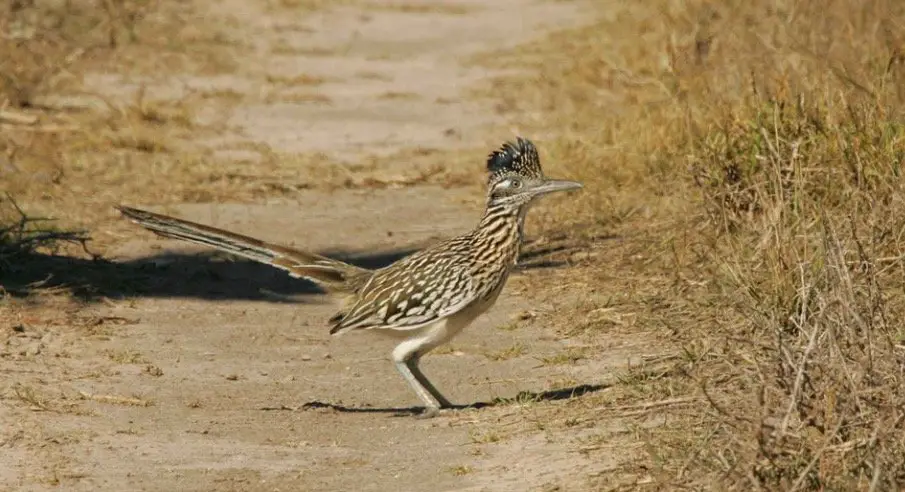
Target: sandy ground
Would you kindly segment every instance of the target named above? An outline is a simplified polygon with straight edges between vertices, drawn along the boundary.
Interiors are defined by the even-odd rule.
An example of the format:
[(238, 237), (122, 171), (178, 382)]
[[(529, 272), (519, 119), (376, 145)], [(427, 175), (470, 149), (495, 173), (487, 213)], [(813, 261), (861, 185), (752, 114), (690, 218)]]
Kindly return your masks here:
[[(62, 326), (51, 319), (26, 319), (0, 338), (0, 367), (4, 376), (0, 406), (0, 488), (7, 490), (514, 490), (581, 490), (586, 476), (607, 471), (619, 456), (586, 455), (534, 433), (510, 432), (531, 425), (532, 409), (608, 383), (612, 372), (643, 351), (644, 341), (613, 339), (608, 350), (569, 364), (540, 363), (576, 344), (533, 320), (532, 313), (561, 308), (561, 300), (525, 291), (525, 275), (543, 276), (549, 264), (529, 266), (513, 278), (496, 307), (451, 344), (426, 358), (422, 367), (454, 403), (478, 406), (423, 420), (410, 417), (417, 400), (389, 361), (392, 340), (357, 334), (331, 339), (324, 325), (334, 306), (311, 285), (260, 265), (209, 259), (207, 251), (172, 241), (162, 241), (138, 229), (112, 251), (117, 262), (148, 261), (159, 280), (151, 296), (79, 308), (76, 326)], [(279, 152), (322, 152), (352, 160), (363, 152), (389, 152), (415, 145), (447, 147), (498, 143), (514, 134), (492, 110), (468, 101), (469, 87), (494, 73), (462, 62), (475, 54), (531, 40), (549, 30), (576, 25), (584, 15), (581, 3), (525, 0), (420, 2), (422, 10), (338, 8), (296, 18), (249, 1), (231, 0), (219, 5), (244, 20), (235, 35), (256, 48), (234, 76), (187, 77), (148, 87), (154, 94), (180, 97), (183, 91), (217, 88), (241, 93), (241, 101), (229, 109), (229, 133), (200, 143), (215, 148), (238, 141), (264, 144)], [(397, 189), (301, 193), (297, 200), (273, 200), (257, 205), (221, 203), (167, 207), (166, 212), (262, 238), (339, 256), (373, 267), (382, 266), (432, 241), (467, 230), (479, 217), (482, 204), (470, 190), (415, 186)], [(129, 97), (137, 85), (111, 74), (96, 74), (89, 82), (108, 86), (111, 96)], [(303, 75), (319, 80), (314, 87), (284, 84), (262, 96), (261, 79), (296, 79)], [(493, 404), (495, 398), (515, 398), (522, 391), (541, 401)]]

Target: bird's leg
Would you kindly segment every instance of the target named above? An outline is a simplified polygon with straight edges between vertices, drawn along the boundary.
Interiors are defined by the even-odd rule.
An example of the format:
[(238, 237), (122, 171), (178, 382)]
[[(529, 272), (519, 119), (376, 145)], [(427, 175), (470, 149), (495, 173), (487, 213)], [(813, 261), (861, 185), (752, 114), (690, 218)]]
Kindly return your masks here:
[(422, 354), (420, 353), (408, 360), (407, 365), (412, 374), (418, 381), (438, 402), (441, 408), (448, 408), (453, 406), (451, 402), (442, 395), (420, 370), (419, 365)]
[(451, 406), (450, 402), (435, 388), (419, 369), (418, 364), (422, 355), (431, 349), (430, 345), (419, 339), (401, 342), (394, 350), (392, 356), (397, 369), (425, 405), (425, 410), (421, 416), (430, 418), (438, 414), (440, 408)]
[(425, 405), (425, 409), (422, 416), (429, 418), (437, 415), (441, 406), (440, 402), (421, 382), (412, 369), (410, 359), (404, 360), (396, 360), (395, 363), (396, 368), (399, 372), (406, 380), (417, 395)]

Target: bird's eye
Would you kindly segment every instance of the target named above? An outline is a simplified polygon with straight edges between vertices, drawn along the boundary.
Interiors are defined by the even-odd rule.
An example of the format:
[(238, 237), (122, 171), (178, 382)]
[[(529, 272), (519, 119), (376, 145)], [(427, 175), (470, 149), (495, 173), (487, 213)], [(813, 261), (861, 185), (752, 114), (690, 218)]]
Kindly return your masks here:
[(514, 189), (516, 189), (521, 188), (522, 184), (521, 180), (517, 179), (511, 179), (510, 182), (510, 187)]

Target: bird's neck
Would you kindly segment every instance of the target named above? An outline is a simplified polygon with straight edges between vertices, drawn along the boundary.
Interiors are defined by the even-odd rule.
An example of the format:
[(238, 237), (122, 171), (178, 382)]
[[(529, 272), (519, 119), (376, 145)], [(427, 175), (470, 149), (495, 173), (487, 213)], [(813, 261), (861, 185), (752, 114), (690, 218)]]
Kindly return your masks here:
[(514, 263), (518, 255), (523, 236), (523, 226), (526, 213), (528, 208), (527, 204), (489, 204), (479, 224), (474, 233), (477, 237), (479, 243), (492, 245), (502, 254), (508, 257)]

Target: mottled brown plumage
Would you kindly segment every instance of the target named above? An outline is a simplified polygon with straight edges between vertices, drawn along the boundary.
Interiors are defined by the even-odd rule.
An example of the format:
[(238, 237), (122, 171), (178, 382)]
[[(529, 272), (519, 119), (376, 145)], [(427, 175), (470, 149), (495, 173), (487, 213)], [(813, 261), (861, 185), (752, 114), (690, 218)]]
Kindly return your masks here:
[(487, 205), (480, 223), (470, 232), (439, 243), (378, 270), (367, 270), (339, 261), (188, 221), (127, 207), (117, 207), (125, 216), (160, 235), (202, 244), (286, 270), (294, 277), (307, 278), (344, 297), (343, 307), (329, 320), (331, 335), (358, 330), (377, 330), (403, 338), (392, 353), (397, 368), (426, 406), (425, 415), (434, 415), (439, 408), (451, 405), (418, 369), (418, 360), (427, 352), (451, 339), (495, 302), (517, 260), (522, 239), (525, 215), (531, 202), (545, 193), (580, 188), (580, 183), (550, 180), (543, 175), (537, 150), (528, 139), (519, 138), (514, 142), (508, 142), (488, 156), (487, 167), (489, 175)]

